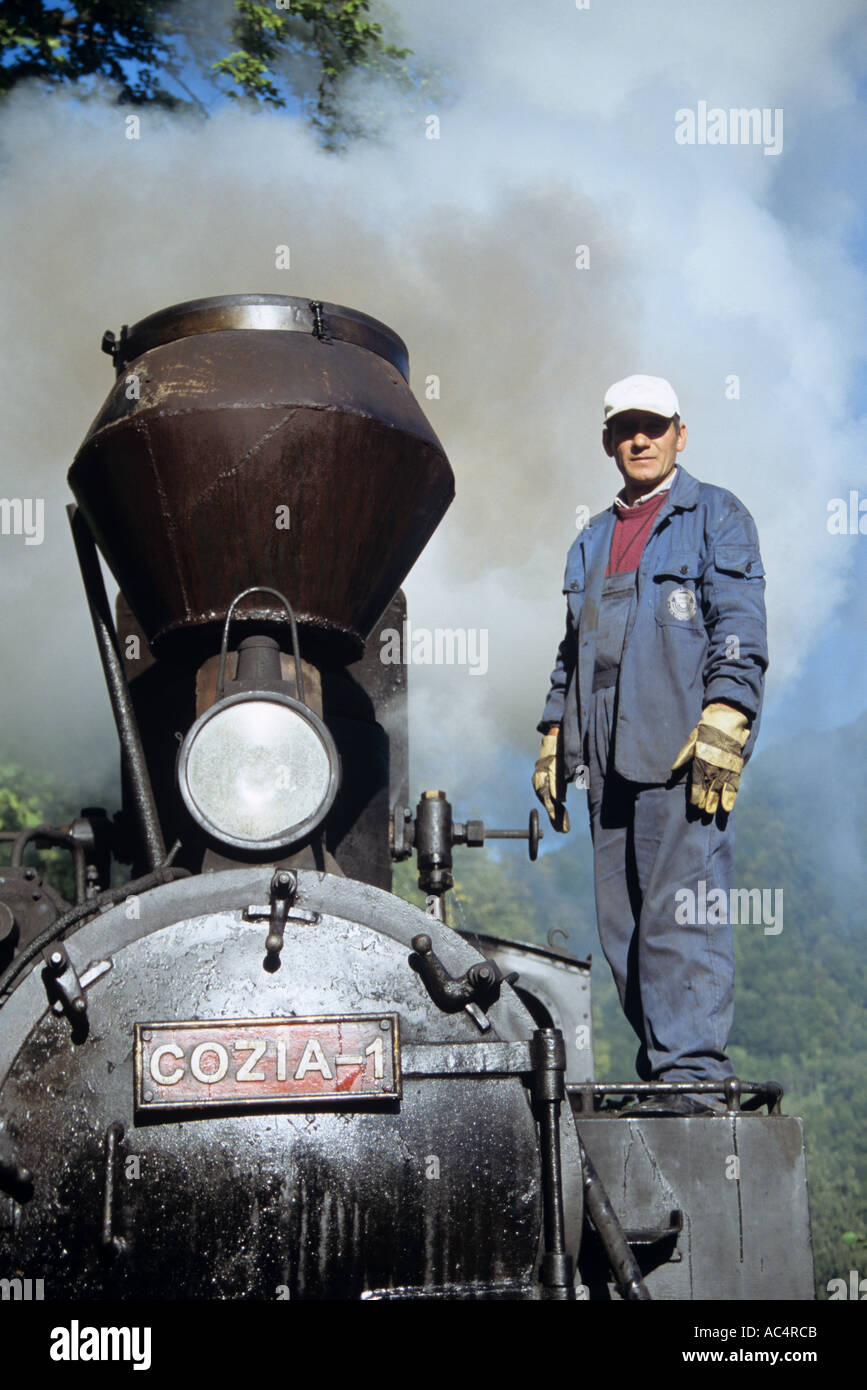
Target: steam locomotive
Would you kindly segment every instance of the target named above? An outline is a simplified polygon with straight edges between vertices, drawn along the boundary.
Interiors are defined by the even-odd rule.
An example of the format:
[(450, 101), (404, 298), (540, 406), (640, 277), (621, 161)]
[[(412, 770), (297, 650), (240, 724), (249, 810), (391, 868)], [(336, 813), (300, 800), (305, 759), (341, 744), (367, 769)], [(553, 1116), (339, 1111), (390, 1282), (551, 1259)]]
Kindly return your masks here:
[[(65, 826), (21, 830), (0, 873), (0, 1276), (45, 1279), (47, 1298), (338, 1299), (812, 1298), (812, 1272), (802, 1122), (780, 1114), (780, 1087), (728, 1082), (725, 1117), (626, 1119), (617, 1098), (649, 1088), (597, 1084), (593, 1076), (589, 966), (563, 951), (457, 932), (446, 921), (454, 853), (502, 836), (525, 839), (534, 859), (541, 832), (534, 812), (526, 830), (492, 830), (479, 821), (456, 822), (446, 792), (431, 789), (409, 804), (406, 668), (380, 662), (378, 634), (406, 617), (400, 585), (453, 499), (454, 479), (443, 449), (409, 389), (406, 345), (384, 324), (343, 306), (280, 296), (236, 295), (178, 304), (104, 338), (117, 380), (70, 468), (70, 524), (122, 751), (123, 810), (113, 818), (92, 807)], [(65, 846), (74, 863), (75, 902), (66, 902), (25, 857), (28, 847)], [(392, 894), (392, 862), (415, 855), (426, 912)], [(115, 615), (107, 602), (97, 546), (120, 584)], [(129, 881), (117, 883), (116, 863), (131, 865)]]

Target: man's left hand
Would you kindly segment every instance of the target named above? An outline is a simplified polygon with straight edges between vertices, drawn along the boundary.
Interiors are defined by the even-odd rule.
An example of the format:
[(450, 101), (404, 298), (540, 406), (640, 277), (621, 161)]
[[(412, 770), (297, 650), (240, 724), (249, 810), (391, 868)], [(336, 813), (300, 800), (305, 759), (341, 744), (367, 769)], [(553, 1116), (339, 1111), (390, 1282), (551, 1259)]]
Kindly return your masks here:
[(692, 757), (690, 803), (708, 815), (713, 815), (721, 803), (724, 812), (730, 812), (734, 806), (744, 762), (742, 751), (749, 735), (748, 719), (739, 711), (722, 703), (712, 703), (703, 709), (699, 723), (694, 729), (672, 765), (672, 772), (676, 771)]

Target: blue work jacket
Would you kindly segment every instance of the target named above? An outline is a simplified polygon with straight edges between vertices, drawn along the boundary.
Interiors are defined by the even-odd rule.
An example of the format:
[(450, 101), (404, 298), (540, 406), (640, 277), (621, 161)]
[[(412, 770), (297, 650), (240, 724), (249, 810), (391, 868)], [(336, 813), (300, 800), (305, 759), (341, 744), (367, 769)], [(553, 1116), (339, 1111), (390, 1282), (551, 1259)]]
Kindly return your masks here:
[[(718, 700), (740, 708), (752, 722), (744, 756), (751, 754), (759, 724), (765, 670), (768, 663), (763, 570), (755, 523), (743, 504), (727, 490), (702, 483), (679, 467), (645, 545), (638, 568), (636, 600), (627, 625), (621, 662), (614, 741), (615, 771), (632, 782), (661, 784), (670, 780), (672, 764), (707, 703)], [(567, 780), (586, 762), (583, 752), (593, 681), (599, 608), (616, 516), (613, 506), (593, 517), (568, 551), (563, 590), (567, 598), (567, 620), (539, 730), (560, 723)]]

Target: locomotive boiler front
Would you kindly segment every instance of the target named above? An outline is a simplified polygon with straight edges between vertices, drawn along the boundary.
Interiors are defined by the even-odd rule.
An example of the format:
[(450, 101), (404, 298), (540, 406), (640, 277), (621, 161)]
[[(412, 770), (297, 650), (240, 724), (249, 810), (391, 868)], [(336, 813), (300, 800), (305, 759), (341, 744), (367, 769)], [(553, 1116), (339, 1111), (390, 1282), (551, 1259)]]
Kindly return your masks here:
[[(414, 940), (423, 930), (453, 976), (480, 964), (478, 954), (447, 928), (388, 893), (350, 880), (298, 870), (278, 971), (265, 969), (271, 871), (248, 869), (198, 876), (153, 890), (96, 918), (69, 939), (68, 954), (88, 984), (85, 1023), (47, 1008), (41, 972), (35, 970), (11, 996), (0, 1033), (0, 1096), (8, 1140), (32, 1185), (6, 1197), (15, 1219), (0, 1232), (0, 1256), (9, 1268), (50, 1271), (48, 1297), (251, 1298), (540, 1297), (539, 1269), (546, 1252), (543, 1209), (549, 1182), (531, 1102), (534, 1059), (530, 1054), (533, 1025), (509, 990), (487, 1008), (485, 1033), (464, 1009), (447, 1014), (434, 1002), (413, 966)], [(560, 1170), (569, 1250), (577, 1249), (582, 1205), (576, 1135), (564, 1131)]]
[[(0, 1008), (0, 1258), (23, 1272), (53, 1270), (48, 1297), (570, 1298), (581, 1225), (582, 1175), (578, 1137), (565, 1100), (563, 1044), (557, 1030), (537, 1025), (499, 969), (441, 921), (384, 891), (390, 886), (389, 810), (407, 805), (400, 735), (407, 687), (362, 647), (384, 613), (400, 613), (396, 590), (453, 496), (452, 470), (408, 387), (405, 346), (385, 325), (339, 306), (272, 296), (233, 296), (166, 309), (109, 342), (119, 379), (69, 472), (80, 510), (74, 528), (123, 749), (129, 797), (124, 831), (136, 877), (126, 889), (91, 883), (78, 905), (30, 943)], [(316, 760), (319, 738), (331, 790), (308, 820), (298, 812), (294, 771), (276, 797), (298, 834), (267, 835), (269, 808), (248, 829), (224, 783), (211, 802), (193, 751), (214, 735), (203, 766), (221, 775), (248, 757), (238, 725), (266, 708)], [(98, 542), (122, 589), (127, 685), (86, 529)], [(272, 749), (259, 737), (269, 796), (274, 793)], [(169, 869), (164, 844), (181, 840)]]

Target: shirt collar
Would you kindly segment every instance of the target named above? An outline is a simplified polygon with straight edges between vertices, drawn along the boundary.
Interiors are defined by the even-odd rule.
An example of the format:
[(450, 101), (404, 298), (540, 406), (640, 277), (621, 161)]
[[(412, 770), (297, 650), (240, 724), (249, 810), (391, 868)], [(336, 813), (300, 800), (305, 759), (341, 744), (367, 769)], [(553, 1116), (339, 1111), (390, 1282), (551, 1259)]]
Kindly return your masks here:
[(678, 466), (676, 466), (665, 479), (654, 489), (650, 492), (637, 499), (635, 503), (630, 505), (625, 499), (625, 488), (614, 498), (614, 505), (621, 510), (632, 510), (638, 508), (645, 502), (670, 489), (678, 472)]

